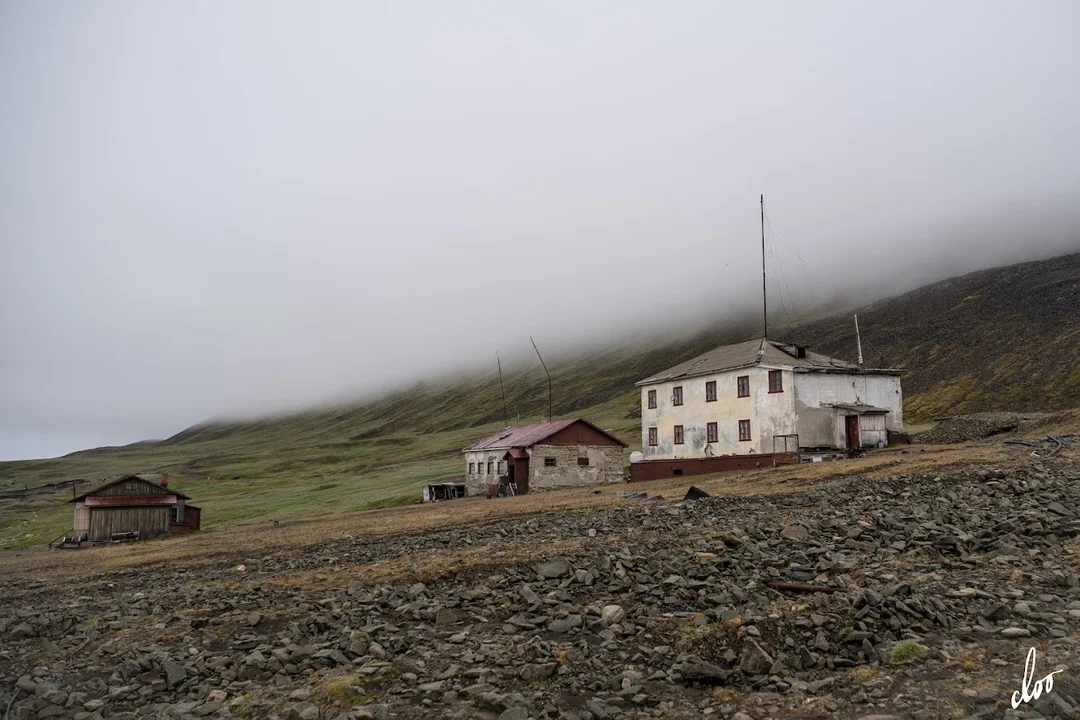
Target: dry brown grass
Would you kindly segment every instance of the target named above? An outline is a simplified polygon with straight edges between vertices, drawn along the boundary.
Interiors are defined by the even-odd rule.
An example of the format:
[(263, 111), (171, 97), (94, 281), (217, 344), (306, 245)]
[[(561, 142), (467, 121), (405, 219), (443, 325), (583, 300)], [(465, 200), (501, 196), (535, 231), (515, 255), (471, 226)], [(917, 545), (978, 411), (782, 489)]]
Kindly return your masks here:
[(880, 674), (878, 669), (870, 666), (859, 666), (850, 671), (849, 675), (854, 683), (861, 685), (877, 678)]
[(955, 654), (954, 659), (958, 661), (963, 669), (970, 672), (979, 670), (985, 668), (987, 664), (987, 654), (985, 650), (980, 648), (975, 650), (963, 649), (958, 650)]
[[(494, 573), (505, 567), (532, 563), (551, 556), (579, 550), (585, 541), (579, 539), (545, 543), (542, 547), (535, 544), (499, 542), (497, 549), (489, 545), (477, 545), (466, 548), (440, 549), (426, 555), (411, 554), (388, 560), (351, 566), (329, 575), (325, 569), (290, 573), (279, 573), (270, 578), (252, 579), (251, 583), (264, 587), (301, 588), (310, 590), (336, 588), (356, 584), (380, 584), (400, 582), (413, 583), (430, 583), (442, 578), (460, 573), (477, 574), (487, 572)], [(590, 540), (591, 546), (615, 544), (617, 538), (608, 537)]]
[[(137, 567), (187, 567), (244, 562), (245, 555), (261, 555), (277, 549), (473, 524), (514, 517), (615, 505), (627, 502), (614, 493), (625, 490), (642, 491), (673, 500), (681, 498), (692, 484), (714, 495), (786, 494), (836, 484), (852, 476), (883, 477), (890, 474), (935, 472), (956, 464), (1002, 466), (1019, 459), (998, 444), (923, 447), (904, 446), (871, 452), (861, 459), (795, 465), (708, 476), (674, 478), (622, 485), (569, 489), (494, 500), (476, 497), (455, 501), (349, 513), (285, 522), (244, 524), (160, 540), (73, 551), (24, 550), (0, 553), (0, 573), (13, 579), (24, 578), (68, 580)], [(373, 567), (372, 573), (385, 572)]]

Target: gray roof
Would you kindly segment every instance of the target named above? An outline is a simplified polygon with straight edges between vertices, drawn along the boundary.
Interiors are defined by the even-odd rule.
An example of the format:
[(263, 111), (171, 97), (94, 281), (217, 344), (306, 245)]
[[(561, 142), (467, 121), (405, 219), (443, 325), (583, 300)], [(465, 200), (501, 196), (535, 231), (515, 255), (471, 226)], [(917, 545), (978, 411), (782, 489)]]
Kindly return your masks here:
[(761, 364), (793, 367), (796, 371), (809, 372), (835, 372), (859, 374), (900, 374), (901, 370), (866, 368), (854, 363), (807, 350), (803, 358), (797, 357), (796, 345), (769, 340), (756, 339), (739, 343), (721, 346), (638, 382), (638, 386), (716, 373)]
[(828, 405), (834, 408), (860, 414), (885, 414), (890, 412), (888, 409), (861, 403), (852, 403), (848, 404), (838, 403)]

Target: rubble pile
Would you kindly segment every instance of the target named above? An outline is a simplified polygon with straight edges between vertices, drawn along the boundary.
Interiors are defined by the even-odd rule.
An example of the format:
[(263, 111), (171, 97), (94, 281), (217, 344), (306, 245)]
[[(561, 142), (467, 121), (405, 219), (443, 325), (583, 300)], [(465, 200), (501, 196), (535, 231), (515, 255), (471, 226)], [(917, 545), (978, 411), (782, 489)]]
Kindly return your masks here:
[[(1080, 468), (1061, 458), (1017, 467), (958, 470), (939, 476), (898, 474), (882, 480), (855, 476), (834, 486), (785, 495), (703, 497), (692, 501), (638, 503), (489, 521), (480, 525), (268, 552), (236, 566), (174, 570), (160, 566), (98, 577), (82, 586), (55, 588), (47, 578), (6, 583), (0, 608), (0, 710), (20, 719), (221, 718), (462, 718), (502, 719), (864, 717), (1076, 717), (1080, 706)], [(457, 566), (422, 583), (408, 576), (387, 584), (364, 577), (371, 563), (403, 558), (453, 557), (470, 548), (485, 561)], [(1040, 647), (1038, 678), (1060, 663), (1075, 669), (1056, 676), (1053, 690), (1013, 711), (1008, 699), (1020, 686), (1025, 656), (1033, 645)], [(282, 573), (323, 572), (322, 584), (273, 582)], [(515, 548), (553, 549), (519, 560)]]
[(914, 442), (925, 444), (950, 444), (970, 442), (1013, 431), (1021, 427), (1024, 420), (1022, 416), (1012, 413), (994, 412), (996, 413), (980, 413), (951, 417), (943, 420), (930, 430), (912, 436)]

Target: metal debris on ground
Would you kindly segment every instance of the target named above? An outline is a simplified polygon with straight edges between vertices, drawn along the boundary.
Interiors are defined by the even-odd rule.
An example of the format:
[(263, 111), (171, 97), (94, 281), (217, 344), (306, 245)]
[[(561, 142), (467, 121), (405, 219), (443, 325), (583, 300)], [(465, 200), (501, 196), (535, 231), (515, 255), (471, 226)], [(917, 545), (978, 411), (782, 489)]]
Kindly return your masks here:
[(1063, 436), (1059, 437), (1051, 435), (1047, 435), (1044, 439), (1039, 440), (1023, 439), (1011, 439), (1003, 441), (1006, 445), (1023, 447), (1032, 449), (1031, 455), (1037, 457), (1046, 458), (1051, 457), (1058, 453), (1063, 447), (1077, 444), (1078, 440), (1078, 436)]
[(700, 489), (695, 486), (691, 486), (684, 497), (684, 501), (689, 500), (696, 500), (711, 497), (709, 493)]

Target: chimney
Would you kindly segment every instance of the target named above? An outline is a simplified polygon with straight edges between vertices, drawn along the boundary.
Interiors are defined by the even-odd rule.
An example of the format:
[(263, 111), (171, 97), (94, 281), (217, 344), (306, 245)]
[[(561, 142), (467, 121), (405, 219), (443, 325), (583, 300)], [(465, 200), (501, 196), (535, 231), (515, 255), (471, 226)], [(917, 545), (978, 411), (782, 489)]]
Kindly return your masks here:
[(163, 473), (161, 477), (160, 485), (164, 488), (168, 488), (169, 478), (167, 473)]

